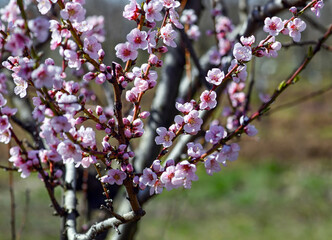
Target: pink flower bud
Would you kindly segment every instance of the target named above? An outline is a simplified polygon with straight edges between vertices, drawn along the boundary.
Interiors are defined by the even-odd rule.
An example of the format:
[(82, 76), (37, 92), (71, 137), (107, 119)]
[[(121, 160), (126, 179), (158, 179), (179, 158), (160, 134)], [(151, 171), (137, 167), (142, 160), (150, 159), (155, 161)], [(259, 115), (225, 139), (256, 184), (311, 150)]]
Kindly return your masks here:
[(56, 179), (57, 177), (57, 179), (61, 178), (61, 177), (63, 173), (63, 171), (59, 169), (57, 170), (56, 171), (54, 175)]
[(124, 89), (125, 88), (128, 86), (128, 82), (127, 81), (123, 81), (122, 83), (121, 81), (121, 85)]
[(102, 115), (103, 113), (103, 108), (101, 106), (97, 105), (96, 108), (96, 112), (98, 116)]
[(297, 8), (294, 6), (290, 8), (289, 11), (295, 15), (297, 12)]
[(150, 116), (150, 112), (146, 111), (142, 112), (141, 112), (139, 116), (141, 117), (139, 118), (145, 119), (149, 117)]
[(168, 50), (169, 49), (165, 46), (161, 46), (163, 47), (160, 47), (156, 50), (161, 53), (166, 53)]
[(75, 122), (75, 125), (81, 124), (87, 120), (87, 118), (82, 116), (81, 116), (77, 118)]
[(123, 124), (126, 125), (130, 125), (130, 121), (126, 118), (123, 118)]
[(96, 124), (96, 129), (99, 130), (104, 130), (104, 128), (101, 124), (97, 123), (99, 124)]
[(133, 172), (133, 166), (130, 164), (128, 164), (127, 167), (127, 171), (129, 172)]
[(166, 163), (165, 168), (166, 168), (170, 166), (174, 166), (175, 164), (175, 163), (173, 159), (170, 159), (166, 161)]
[(101, 72), (107, 71), (106, 70), (106, 65), (104, 64), (100, 64), (99, 69)]
[(111, 119), (109, 119), (108, 124), (108, 125), (113, 126), (115, 123), (115, 119), (113, 118)]
[(95, 73), (91, 72), (89, 72), (83, 76), (83, 80), (88, 82), (92, 80), (96, 77)]
[(153, 54), (150, 54), (148, 62), (153, 65), (156, 65), (158, 61), (159, 60), (157, 56)]
[(109, 128), (106, 128), (105, 131), (106, 134), (111, 134), (112, 132), (113, 131)]

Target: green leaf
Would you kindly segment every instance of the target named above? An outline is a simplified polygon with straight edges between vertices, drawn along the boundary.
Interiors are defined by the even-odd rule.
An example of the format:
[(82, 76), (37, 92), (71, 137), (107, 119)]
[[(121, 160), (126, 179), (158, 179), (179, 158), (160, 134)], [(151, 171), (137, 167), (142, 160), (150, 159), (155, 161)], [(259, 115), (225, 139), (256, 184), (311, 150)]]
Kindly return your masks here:
[(278, 89), (278, 91), (280, 91), (286, 86), (286, 82), (284, 81), (283, 81), (279, 84)]
[(300, 77), (298, 75), (293, 79), (292, 83), (294, 84), (300, 80)]

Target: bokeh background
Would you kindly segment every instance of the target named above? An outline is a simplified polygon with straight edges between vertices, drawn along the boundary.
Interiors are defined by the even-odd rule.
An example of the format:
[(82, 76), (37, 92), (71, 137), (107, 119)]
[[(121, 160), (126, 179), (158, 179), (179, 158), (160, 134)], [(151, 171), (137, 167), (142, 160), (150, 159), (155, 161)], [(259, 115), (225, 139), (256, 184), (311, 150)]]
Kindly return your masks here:
[[(322, 240), (331, 239), (332, 233), (332, 90), (297, 104), (292, 104), (271, 113), (254, 123), (260, 134), (253, 138), (243, 136), (239, 143), (241, 147), (240, 156), (238, 160), (229, 164), (211, 177), (206, 174), (203, 168), (198, 169), (199, 181), (193, 183), (191, 190), (178, 189), (166, 192), (150, 201), (145, 207), (147, 215), (140, 221), (138, 239), (176, 239), (180, 240), (221, 239), (233, 240), (237, 239), (256, 240), (270, 239), (311, 240)], [(14, 172), (16, 219), (18, 239), (37, 240), (48, 240), (59, 239), (60, 220), (52, 215), (53, 210), (49, 206), (49, 200), (43, 185), (35, 175), (23, 180)], [(281, 81), (288, 77), (291, 71), (296, 67), (307, 52), (308, 48), (293, 47), (280, 51), (279, 59), (257, 60), (255, 71), (256, 84), (253, 97), (253, 110), (259, 106), (258, 92), (272, 93)], [(310, 65), (301, 75), (301, 81), (286, 91), (272, 107), (272, 109), (317, 91), (330, 88), (332, 83), (332, 53), (322, 49)], [(128, 1), (87, 1), (88, 15), (105, 15), (107, 40), (104, 46), (109, 63), (114, 57), (114, 47), (117, 43), (125, 41), (125, 37), (133, 25), (121, 17), (123, 7)], [(0, 171), (0, 240), (10, 239), (10, 197), (8, 185), (10, 175), (6, 172)], [(322, 17), (318, 20), (310, 13), (305, 16), (312, 18), (325, 28), (332, 23), (331, 10), (331, 1), (324, 1), (326, 5), (322, 12)], [(309, 28), (303, 35), (303, 40), (314, 40), (322, 34), (319, 29), (308, 24)], [(213, 40), (203, 36), (195, 46), (198, 54), (203, 54)], [(239, 21), (237, 11), (237, 1), (226, 1), (229, 13), (235, 24)], [(212, 28), (208, 10), (205, 11), (199, 24), (204, 29)], [(0, 165), (7, 165), (8, 146), (1, 145)], [(252, 5), (264, 3), (268, 1), (248, 1)], [(264, 33), (258, 32), (256, 39), (262, 39)], [(280, 38), (282, 42), (290, 43), (289, 38)], [(61, 199), (61, 189), (56, 195)], [(208, 9), (210, 1), (205, 1)], [(286, 11), (283, 16), (291, 16)], [(326, 44), (332, 46), (331, 39)], [(2, 6), (8, 1), (1, 1)]]

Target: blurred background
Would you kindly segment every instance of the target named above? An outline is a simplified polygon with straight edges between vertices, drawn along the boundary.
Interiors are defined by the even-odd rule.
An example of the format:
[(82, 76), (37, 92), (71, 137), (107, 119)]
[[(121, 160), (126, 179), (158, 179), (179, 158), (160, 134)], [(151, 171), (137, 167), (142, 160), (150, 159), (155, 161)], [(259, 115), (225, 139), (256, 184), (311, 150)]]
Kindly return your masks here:
[[(273, 104), (271, 113), (254, 123), (259, 132), (254, 138), (243, 136), (239, 142), (241, 149), (239, 159), (212, 176), (208, 176), (203, 168), (198, 169), (199, 181), (193, 183), (191, 190), (179, 189), (165, 192), (145, 205), (146, 215), (140, 220), (138, 239), (182, 240), (219, 239), (244, 239), (248, 240), (279, 239), (301, 240), (305, 239), (322, 240), (330, 239), (332, 235), (332, 93), (332, 81), (332, 53), (323, 49), (314, 59), (307, 69), (301, 75), (301, 81), (289, 89)], [(49, 198), (42, 184), (35, 175), (23, 180), (14, 172), (14, 182), (18, 239), (35, 240), (48, 240), (59, 239), (60, 220), (52, 215), (53, 210), (49, 206)], [(255, 77), (256, 82), (253, 98), (252, 111), (260, 106), (259, 93), (271, 94), (281, 81), (287, 78), (291, 72), (301, 61), (307, 52), (308, 47), (299, 47), (295, 46), (281, 50), (277, 59), (260, 59), (256, 60)], [(127, 1), (86, 1), (87, 15), (104, 15), (108, 40), (104, 44), (108, 63), (115, 58), (114, 47), (117, 43), (125, 41), (125, 36), (134, 25), (122, 18), (122, 10)], [(9, 173), (0, 171), (0, 240), (10, 239), (10, 214)], [(319, 28), (325, 28), (332, 23), (332, 3), (325, 0), (321, 18), (316, 19), (310, 11), (305, 16), (317, 21), (320, 27), (309, 25), (302, 38), (305, 41), (314, 40), (323, 33)], [(198, 55), (203, 54), (214, 40), (204, 36), (204, 31), (212, 28), (209, 10), (211, 1), (205, 1), (206, 7), (199, 24), (202, 29), (202, 36), (195, 45)], [(238, 1), (224, 1), (227, 5), (228, 13), (235, 25), (239, 20), (237, 12)], [(1, 145), (0, 150), (3, 154), (0, 160), (0, 165), (7, 165), (7, 146)], [(293, 104), (300, 96), (308, 96), (304, 102)], [(249, 1), (252, 7), (269, 1)], [(290, 38), (282, 37), (278, 40), (284, 43), (290, 43)], [(256, 39), (262, 39), (265, 34), (257, 31)], [(290, 17), (287, 11), (279, 16)], [(332, 47), (331, 39), (325, 44)], [(56, 195), (61, 199), (61, 189)], [(325, 92), (313, 97), (319, 91)], [(8, 1), (1, 1), (2, 6)]]

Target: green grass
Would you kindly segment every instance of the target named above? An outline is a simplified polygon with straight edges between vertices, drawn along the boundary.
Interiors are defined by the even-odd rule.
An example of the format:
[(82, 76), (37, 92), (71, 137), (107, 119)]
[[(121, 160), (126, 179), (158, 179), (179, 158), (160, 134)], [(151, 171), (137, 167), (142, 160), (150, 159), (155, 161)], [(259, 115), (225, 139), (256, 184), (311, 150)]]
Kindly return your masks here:
[(191, 190), (175, 190), (161, 195), (158, 200), (153, 201), (146, 206), (147, 216), (143, 218), (140, 224), (140, 230), (137, 239), (179, 239), (183, 240), (208, 239), (256, 239), (289, 239), (293, 240), (302, 239), (327, 239), (332, 233), (332, 177), (329, 170), (319, 163), (306, 163), (306, 167), (295, 164), (284, 165), (273, 162), (249, 164), (237, 162), (211, 177), (203, 172), (199, 173), (200, 181), (194, 183)]

